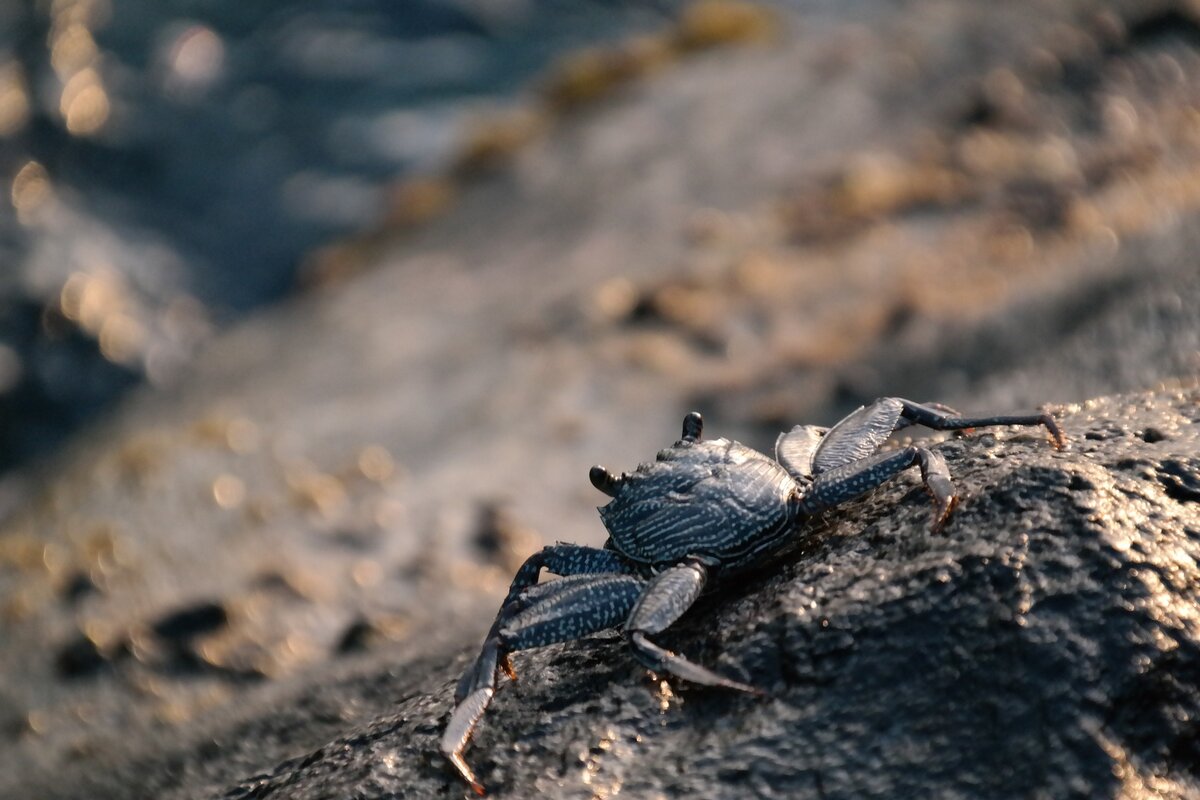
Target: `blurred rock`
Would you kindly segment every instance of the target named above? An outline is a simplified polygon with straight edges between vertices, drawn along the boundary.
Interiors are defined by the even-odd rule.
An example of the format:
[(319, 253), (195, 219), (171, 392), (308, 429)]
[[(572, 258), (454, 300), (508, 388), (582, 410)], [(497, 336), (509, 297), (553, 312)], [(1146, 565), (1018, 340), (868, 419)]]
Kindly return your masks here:
[(336, 653), (341, 654), (360, 652), (379, 647), (389, 641), (394, 641), (402, 637), (408, 626), (406, 618), (393, 616), (374, 619), (359, 618), (350, 624), (344, 632), (336, 647)]
[(60, 594), (63, 601), (69, 604), (77, 604), (87, 596), (99, 590), (88, 574), (80, 571), (72, 574), (60, 588)]
[[(391, 182), (458, 161), (473, 168), (484, 166), (527, 137), (529, 125), (491, 126), (482, 137), (463, 122), (510, 99), (559, 55), (584, 45), (667, 27), (684, 0), (655, 3), (561, 0), (534, 3), (484, 0), (366, 0), (348, 8), (339, 3), (284, 2), (258, 8), (220, 1), (186, 9), (150, 0), (65, 1), (54, 5), (0, 3), (0, 195), (13, 201), (0, 226), (0, 453), (0, 472), (45, 454), (143, 379), (160, 386), (178, 375), (213, 329), (287, 295), (306, 250), (374, 223)], [(83, 284), (101, 274), (114, 292), (88, 316), (51, 320)], [(444, 200), (426, 195), (397, 201), (396, 220), (420, 220)]]
[(181, 643), (200, 635), (218, 630), (228, 624), (228, 614), (224, 606), (212, 601), (199, 603), (193, 606), (175, 611), (152, 623), (151, 629), (160, 639), (174, 643)]
[(58, 672), (63, 678), (75, 678), (87, 676), (93, 674), (102, 668), (108, 661), (95, 642), (87, 636), (79, 635), (58, 649), (55, 661)]

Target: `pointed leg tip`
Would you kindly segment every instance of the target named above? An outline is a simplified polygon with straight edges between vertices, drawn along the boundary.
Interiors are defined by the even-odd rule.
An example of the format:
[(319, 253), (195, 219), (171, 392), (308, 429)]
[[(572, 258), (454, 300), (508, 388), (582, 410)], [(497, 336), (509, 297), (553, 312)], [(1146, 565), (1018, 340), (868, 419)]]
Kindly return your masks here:
[[(690, 684), (713, 687), (735, 691), (758, 697), (772, 697), (771, 693), (758, 687), (744, 683), (704, 670), (707, 676), (706, 680), (695, 674), (684, 676), (675, 671), (668, 669), (670, 673)], [(655, 682), (659, 681), (658, 675), (651, 670), (650, 674)]]
[(722, 678), (713, 685), (732, 690), (759, 697), (767, 696), (766, 692), (758, 687), (727, 678)]
[(938, 535), (942, 534), (953, 512), (958, 504), (958, 496), (953, 496), (939, 512), (931, 527), (931, 533)]
[(1065, 449), (1067, 444), (1066, 438), (1057, 422), (1051, 414), (1043, 414), (1040, 421), (1047, 430), (1053, 446), (1060, 451)]
[(483, 787), (476, 779), (473, 772), (467, 764), (463, 756), (463, 752), (492, 698), (494, 691), (491, 687), (484, 687), (473, 692), (455, 708), (444, 732), (440, 746), (443, 753), (463, 779), (479, 794), (483, 795)]
[(475, 794), (481, 797), (486, 796), (486, 789), (476, 778), (473, 772), (466, 763), (461, 752), (457, 751), (448, 754), (448, 758), (464, 780), (468, 783)]
[(1055, 450), (1060, 451), (1066, 449), (1067, 441), (1060, 429), (1056, 426), (1049, 429), (1049, 436), (1051, 443)]

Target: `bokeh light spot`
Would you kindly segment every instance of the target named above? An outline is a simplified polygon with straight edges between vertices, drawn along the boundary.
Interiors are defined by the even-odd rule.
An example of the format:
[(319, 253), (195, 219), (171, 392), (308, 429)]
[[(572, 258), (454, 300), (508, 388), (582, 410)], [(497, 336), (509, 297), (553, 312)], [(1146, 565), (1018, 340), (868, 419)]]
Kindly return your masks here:
[(14, 63), (0, 65), (0, 137), (10, 136), (21, 130), (28, 121), (31, 112), (30, 103), (22, 73), (18, 65)]
[(18, 214), (19, 219), (24, 223), (28, 223), (32, 214), (52, 196), (52, 187), (47, 173), (44, 167), (36, 161), (29, 161), (18, 172), (13, 180), (11, 192), (12, 203)]
[(108, 120), (110, 110), (109, 99), (98, 74), (94, 69), (88, 68), (78, 72), (69, 80), (63, 90), (60, 102), (60, 110), (65, 120), (68, 131), (73, 134), (83, 136), (94, 134), (100, 130)]

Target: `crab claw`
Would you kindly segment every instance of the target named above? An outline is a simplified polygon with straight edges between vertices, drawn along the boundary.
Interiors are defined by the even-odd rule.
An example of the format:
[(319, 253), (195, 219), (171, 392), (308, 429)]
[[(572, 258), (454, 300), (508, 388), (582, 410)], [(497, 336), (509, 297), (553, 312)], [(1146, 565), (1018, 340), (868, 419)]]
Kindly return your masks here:
[(480, 797), (485, 796), (486, 792), (485, 788), (477, 779), (463, 757), (463, 751), (473, 732), (494, 696), (494, 689), (485, 687), (477, 690), (469, 695), (457, 706), (450, 719), (440, 743), (440, 748), (462, 777)]

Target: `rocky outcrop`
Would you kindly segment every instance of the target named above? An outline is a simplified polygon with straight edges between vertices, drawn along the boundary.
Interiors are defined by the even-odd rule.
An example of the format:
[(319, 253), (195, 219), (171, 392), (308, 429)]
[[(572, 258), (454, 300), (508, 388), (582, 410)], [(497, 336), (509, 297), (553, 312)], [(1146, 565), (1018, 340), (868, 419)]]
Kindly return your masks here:
[[(762, 699), (654, 679), (635, 662), (616, 633), (517, 655), (518, 683), (503, 685), (468, 754), (493, 794), (500, 797), (925, 797), (1190, 797), (1200, 790), (1200, 671), (1200, 393), (1193, 390), (1119, 396), (1056, 409), (1071, 444), (1055, 452), (1039, 434), (985, 431), (940, 444), (964, 500), (942, 536), (929, 533), (930, 505), (916, 478), (902, 479), (802, 530), (794, 547), (740, 583), (714, 594), (663, 639), (672, 646), (768, 691)], [(380, 797), (460, 797), (467, 791), (438, 754), (437, 739), (452, 707), (453, 684), (471, 652), (464, 646), (457, 656), (393, 666), (383, 657), (336, 681), (317, 681), (274, 702), (276, 709), (210, 733), (195, 747), (113, 771), (91, 790), (102, 796), (265, 798)], [(296, 746), (287, 760), (265, 764), (257, 754), (298, 744), (316, 733), (329, 709), (357, 707), (374, 703), (370, 722), (345, 727), (316, 746)]]

